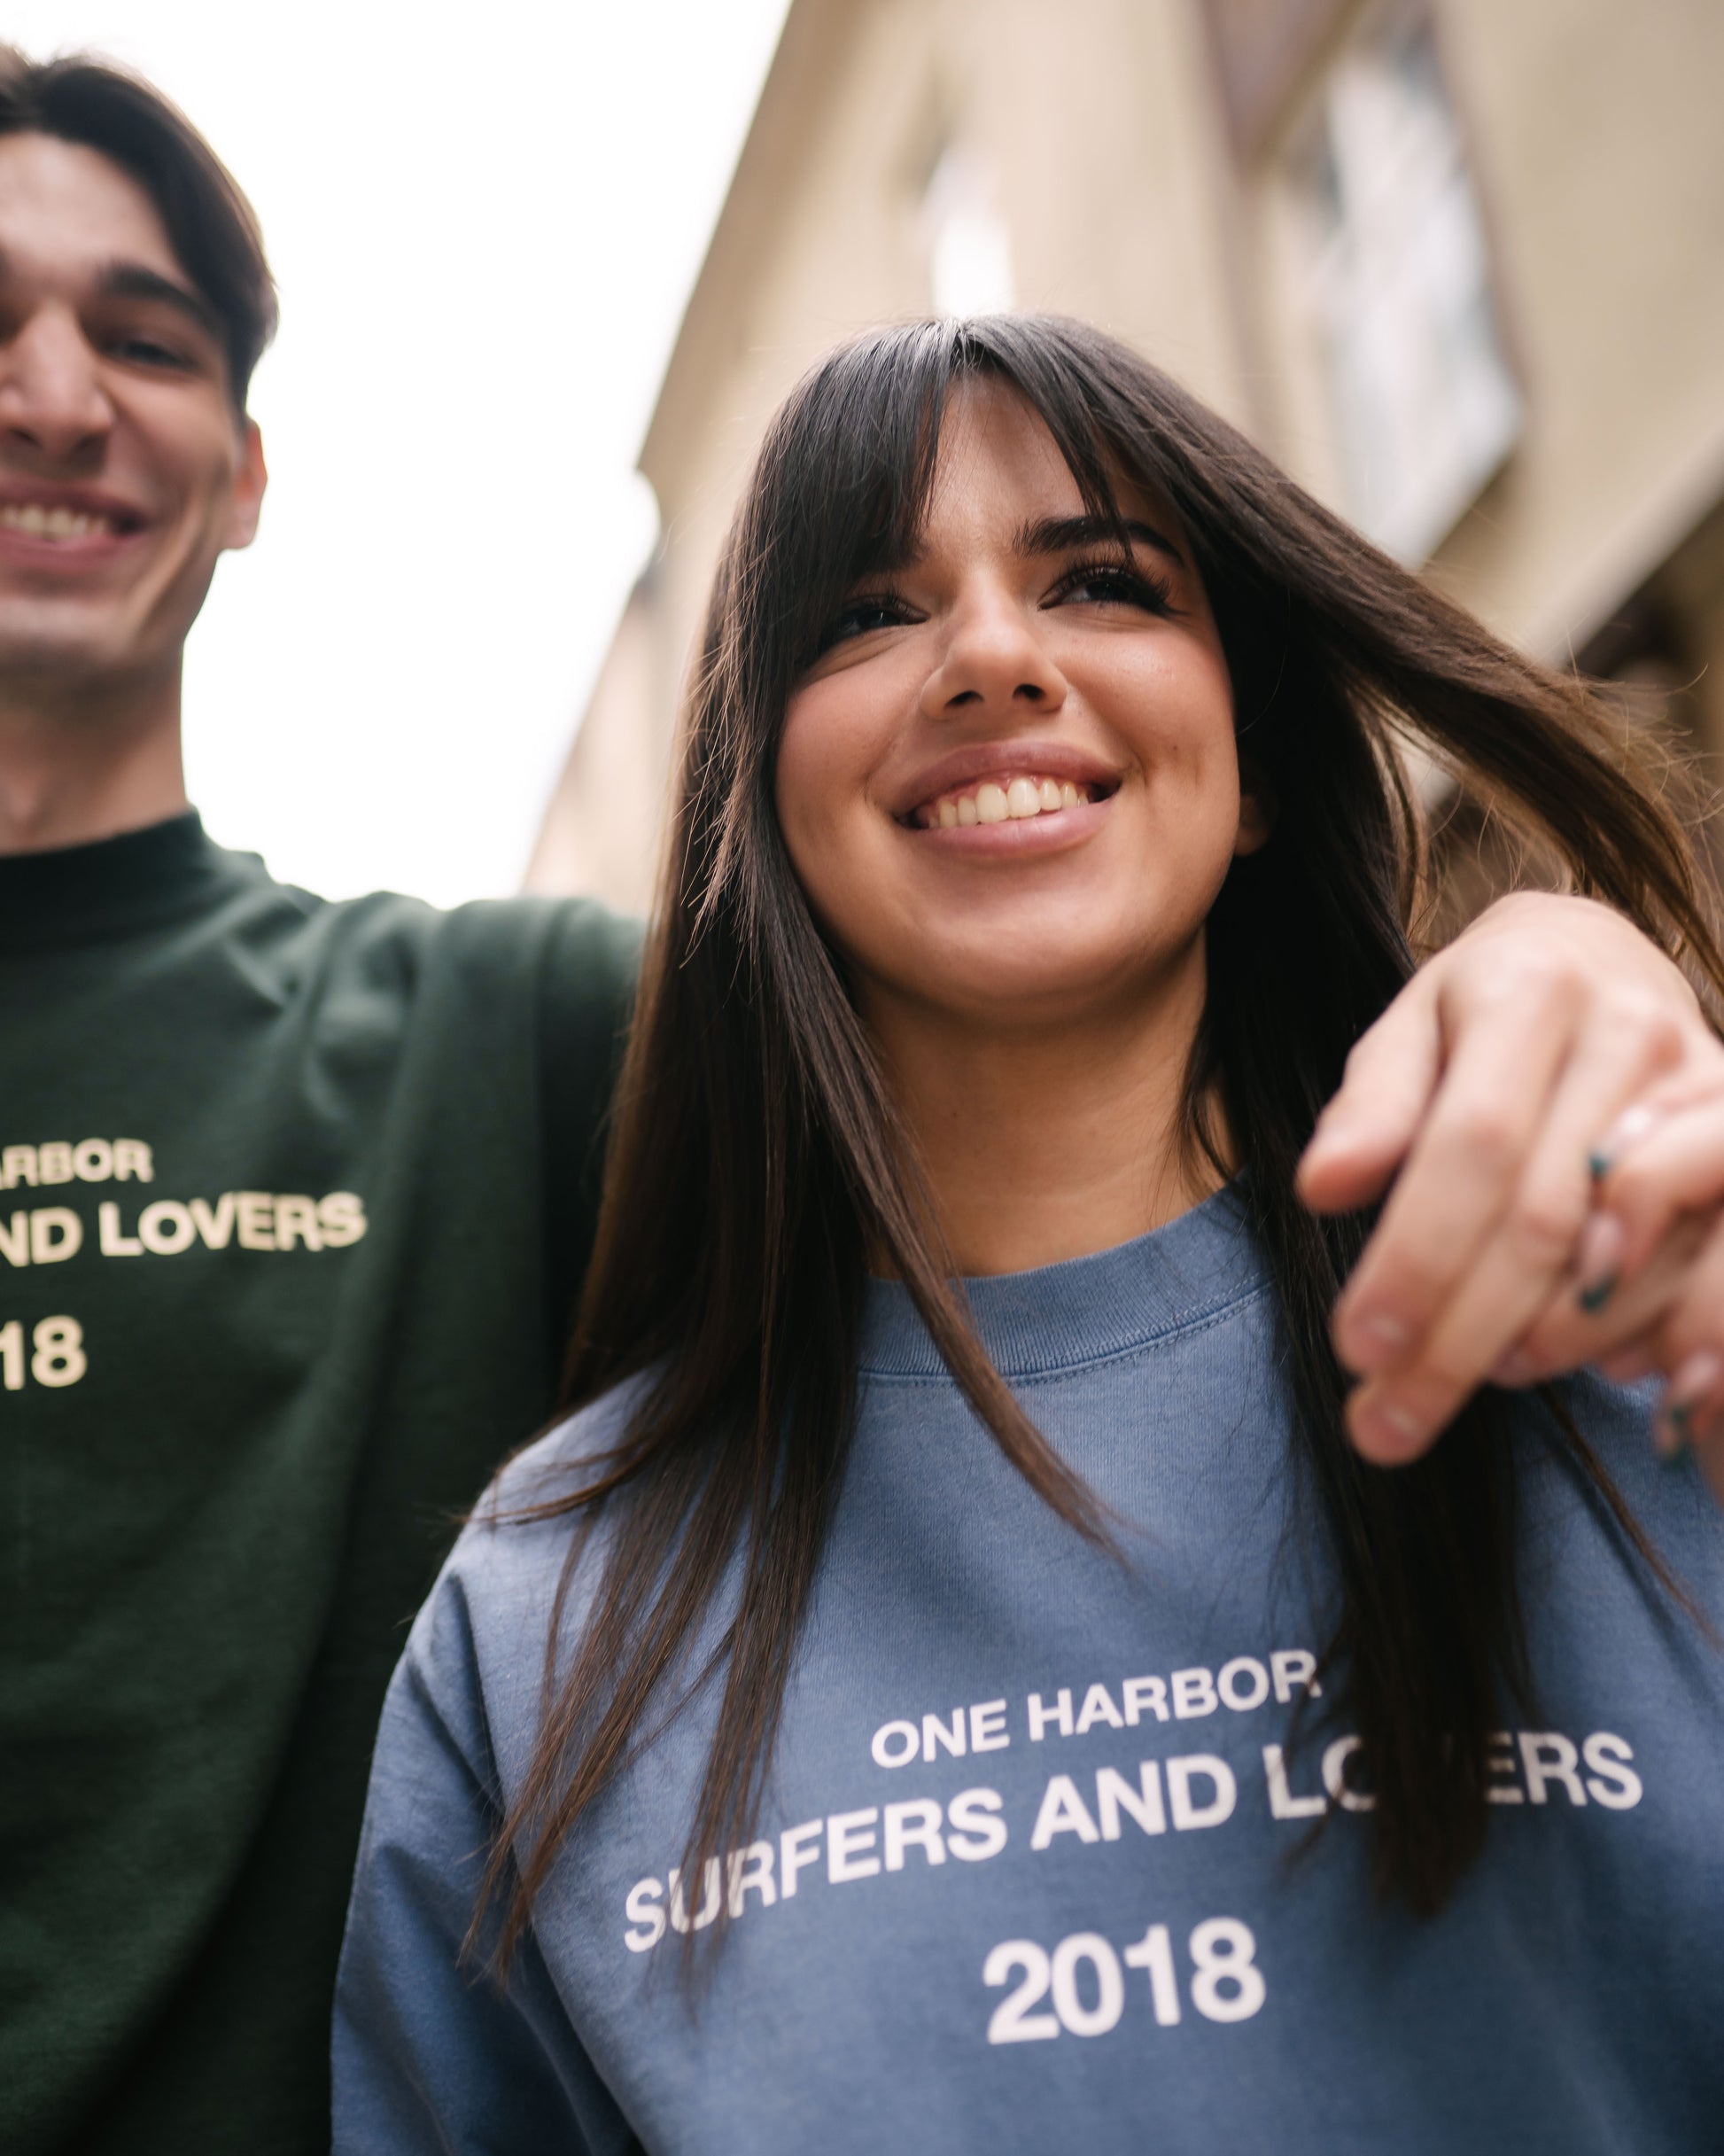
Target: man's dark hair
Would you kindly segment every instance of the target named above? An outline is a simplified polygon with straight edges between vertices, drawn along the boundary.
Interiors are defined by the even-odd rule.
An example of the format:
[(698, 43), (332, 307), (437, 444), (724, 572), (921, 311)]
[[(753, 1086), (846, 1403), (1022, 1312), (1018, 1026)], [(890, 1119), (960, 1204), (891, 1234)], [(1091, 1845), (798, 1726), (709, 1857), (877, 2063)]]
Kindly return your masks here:
[(12, 48), (0, 43), (0, 136), (34, 131), (94, 150), (124, 171), (151, 198), (179, 262), (223, 326), (232, 401), (243, 415), (252, 370), (277, 327), (277, 300), (255, 213), (230, 174), (180, 110), (147, 82), (113, 65), (77, 55), (36, 63)]

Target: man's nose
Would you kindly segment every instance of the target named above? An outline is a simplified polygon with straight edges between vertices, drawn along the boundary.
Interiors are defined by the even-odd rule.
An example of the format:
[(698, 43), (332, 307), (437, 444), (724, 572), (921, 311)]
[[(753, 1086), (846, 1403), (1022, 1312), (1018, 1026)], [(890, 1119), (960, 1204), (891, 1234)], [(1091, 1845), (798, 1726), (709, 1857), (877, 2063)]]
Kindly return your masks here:
[(11, 452), (34, 452), (44, 463), (61, 464), (85, 459), (105, 440), (113, 424), (113, 411), (101, 380), (98, 362), (76, 320), (59, 309), (43, 308), (27, 320), (0, 350), (0, 433)]

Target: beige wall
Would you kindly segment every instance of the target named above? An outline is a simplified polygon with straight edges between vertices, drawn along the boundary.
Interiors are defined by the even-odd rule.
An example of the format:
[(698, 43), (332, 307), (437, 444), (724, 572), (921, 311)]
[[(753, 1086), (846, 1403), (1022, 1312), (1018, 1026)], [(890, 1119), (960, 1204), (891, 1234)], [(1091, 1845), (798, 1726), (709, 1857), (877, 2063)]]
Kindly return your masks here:
[[(1199, 0), (796, 0), (671, 366), (641, 459), (664, 518), (660, 561), (631, 608), (547, 818), (531, 879), (536, 888), (590, 890), (638, 907), (654, 844), (676, 694), (733, 501), (765, 417), (802, 370), (832, 342), (868, 322), (929, 311), (932, 290), (920, 199), (940, 147), (961, 144), (990, 173), (1011, 241), (1017, 305), (1083, 314), (1117, 331), (1253, 432), (1318, 491), (1335, 495), (1337, 463), (1288, 211), (1283, 155), (1327, 51), (1367, 13), (1343, 4), (1262, 146), (1242, 165), (1229, 144)], [(1436, 0), (1443, 56), (1490, 231), (1504, 328), (1527, 411), (1510, 463), (1437, 553), (1431, 572), (1495, 625), (1548, 657), (1578, 644), (1673, 555), (1724, 493), (1724, 136), (1712, 107), (1724, 73), (1724, 8), (1714, 1)], [(1724, 611), (1698, 568), (1686, 640), (1724, 673)]]

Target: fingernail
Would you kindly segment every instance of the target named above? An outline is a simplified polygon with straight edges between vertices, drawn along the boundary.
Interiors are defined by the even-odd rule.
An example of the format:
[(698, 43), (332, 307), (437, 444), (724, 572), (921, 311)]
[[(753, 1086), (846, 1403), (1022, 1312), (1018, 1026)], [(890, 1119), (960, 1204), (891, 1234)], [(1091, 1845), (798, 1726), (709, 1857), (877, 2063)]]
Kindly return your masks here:
[(1672, 1459), (1686, 1450), (1692, 1437), (1695, 1418), (1724, 1374), (1724, 1361), (1712, 1350), (1699, 1350), (1687, 1358), (1674, 1374), (1655, 1425), (1655, 1446), (1663, 1458)]
[(1621, 1154), (1653, 1127), (1658, 1119), (1656, 1110), (1644, 1107), (1634, 1107), (1624, 1113), (1588, 1154), (1588, 1163), (1589, 1173), (1595, 1181), (1600, 1180), (1610, 1172)]
[(1627, 1241), (1627, 1231), (1619, 1218), (1610, 1211), (1591, 1214), (1583, 1227), (1577, 1249), (1576, 1268), (1579, 1278), (1578, 1301), (1582, 1311), (1594, 1314), (1605, 1306), (1618, 1285), (1619, 1265)]
[(1357, 1417), (1361, 1435), (1378, 1442), (1378, 1449), (1392, 1456), (1407, 1453), (1422, 1442), (1427, 1434), (1427, 1424), (1409, 1410), (1392, 1401), (1381, 1401), (1371, 1403)]

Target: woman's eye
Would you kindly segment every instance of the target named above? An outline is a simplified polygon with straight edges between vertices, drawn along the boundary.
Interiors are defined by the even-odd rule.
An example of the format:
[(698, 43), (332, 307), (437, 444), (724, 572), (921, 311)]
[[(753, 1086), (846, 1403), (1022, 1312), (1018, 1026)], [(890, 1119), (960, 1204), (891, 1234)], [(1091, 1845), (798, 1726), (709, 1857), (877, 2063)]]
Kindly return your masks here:
[(1087, 565), (1069, 572), (1052, 595), (1056, 603), (1076, 601), (1079, 603), (1126, 605), (1158, 614), (1172, 612), (1172, 595), (1169, 584), (1138, 569), (1112, 564)]
[(822, 651), (842, 642), (887, 627), (897, 626), (906, 618), (901, 603), (887, 595), (864, 597), (850, 602), (834, 619), (821, 640)]

